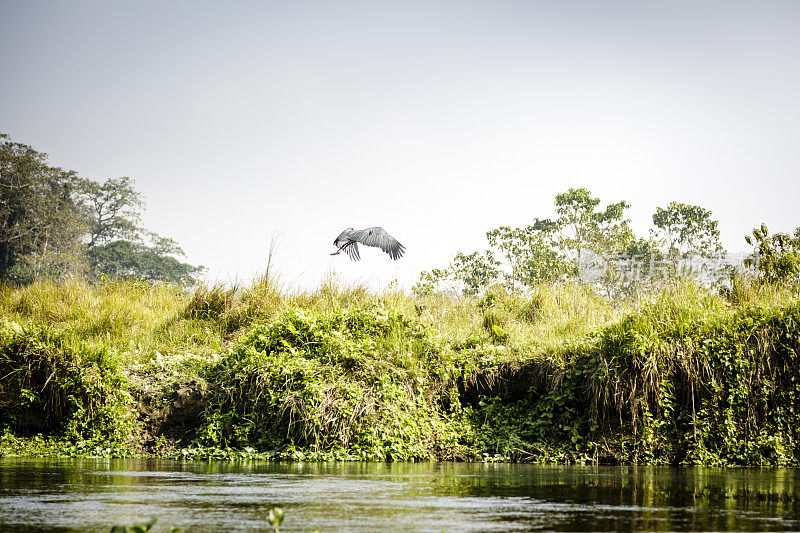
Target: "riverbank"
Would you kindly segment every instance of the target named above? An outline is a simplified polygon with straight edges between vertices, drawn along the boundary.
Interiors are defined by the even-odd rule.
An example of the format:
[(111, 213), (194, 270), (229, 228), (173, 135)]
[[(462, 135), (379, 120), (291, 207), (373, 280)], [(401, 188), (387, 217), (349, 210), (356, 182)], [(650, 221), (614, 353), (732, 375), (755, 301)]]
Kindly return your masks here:
[(253, 458), (307, 460), (451, 460), (734, 465), (800, 465), (800, 360), (800, 295), (796, 289), (740, 281), (722, 295), (691, 284), (674, 285), (630, 304), (614, 305), (579, 285), (546, 286), (523, 298), (497, 291), (480, 298), (411, 297), (398, 293), (372, 294), (362, 288), (325, 284), (314, 291), (293, 294), (263, 279), (247, 289), (202, 288), (189, 295), (172, 286), (113, 281), (100, 285), (42, 283), (0, 290), (0, 455), (146, 455), (195, 458)]

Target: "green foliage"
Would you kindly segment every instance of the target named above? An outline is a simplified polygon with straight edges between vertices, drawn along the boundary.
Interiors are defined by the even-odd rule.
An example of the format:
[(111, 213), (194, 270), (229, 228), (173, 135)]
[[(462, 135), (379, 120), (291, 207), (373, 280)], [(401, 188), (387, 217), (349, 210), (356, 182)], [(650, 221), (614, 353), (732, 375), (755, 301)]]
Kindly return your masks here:
[(489, 337), (494, 344), (501, 345), (505, 344), (509, 339), (509, 334), (503, 328), (505, 320), (502, 314), (498, 312), (497, 308), (501, 296), (494, 292), (488, 292), (479, 303), (478, 306), (483, 309), (483, 328), (488, 333)]
[(746, 236), (746, 242), (755, 247), (752, 256), (744, 261), (747, 266), (755, 266), (762, 278), (770, 282), (800, 282), (800, 226), (796, 229), (794, 235), (779, 233), (770, 235), (766, 225), (762, 224), (759, 228), (753, 229), (753, 238)]
[(524, 228), (498, 227), (486, 233), (490, 246), (499, 248), (512, 269), (506, 283), (512, 286), (533, 287), (540, 283), (553, 282), (566, 278), (573, 278), (577, 273), (576, 266), (558, 249), (554, 240), (558, 225), (549, 221), (536, 220), (533, 224)]
[(733, 273), (733, 267), (720, 262), (723, 256), (717, 221), (713, 220), (711, 212), (701, 207), (672, 202), (665, 208), (658, 208), (653, 216), (656, 232), (648, 239), (636, 237), (624, 212), (631, 206), (623, 200), (601, 208), (601, 201), (585, 188), (571, 188), (555, 197), (556, 218), (550, 219), (534, 218), (530, 225), (523, 227), (501, 226), (486, 232), (490, 250), (465, 255), (460, 252), (447, 268), (422, 272), (414, 291), (418, 295), (431, 295), (453, 282), (466, 295), (477, 295), (501, 281), (508, 290), (519, 292), (528, 291), (541, 284), (555, 284), (573, 280), (591, 285), (601, 294), (615, 302), (634, 299), (663, 286), (664, 282), (677, 278), (694, 279), (712, 285), (723, 286)]
[(438, 354), (421, 325), (383, 307), (375, 306), (366, 308), (334, 309), (323, 313), (289, 309), (271, 325), (257, 325), (210, 370), (209, 382), (222, 384), (221, 388), (212, 391), (205, 423), (201, 429), (198, 444), (203, 446), (236, 447), (253, 446), (256, 450), (280, 452), (291, 455), (303, 449), (313, 453), (325, 450), (341, 450), (351, 456), (367, 459), (398, 459), (429, 458), (437, 437), (434, 432), (444, 424), (436, 411), (436, 398), (427, 388), (439, 382), (437, 366)]
[(503, 330), (501, 320), (498, 314), (490, 310), (484, 311), (483, 320), (483, 326), (493, 343), (498, 344), (503, 344), (508, 341), (509, 337), (508, 333)]
[(131, 411), (132, 399), (126, 390), (126, 381), (113, 354), (105, 348), (96, 349), (73, 341), (43, 326), (36, 326), (27, 330), (12, 322), (4, 320), (0, 328), (0, 374), (3, 378), (0, 387), (0, 426), (20, 435), (46, 434), (66, 437), (70, 442), (104, 443), (115, 445), (123, 444), (137, 425)]
[(200, 319), (215, 320), (221, 317), (232, 308), (236, 292), (236, 288), (226, 288), (222, 283), (220, 283), (210, 286), (204, 284), (195, 287), (192, 293), (192, 297), (183, 313), (187, 318)]
[(795, 422), (800, 404), (800, 294), (796, 285), (755, 283), (738, 277), (724, 296), (692, 283), (672, 284), (618, 309), (581, 284), (539, 285), (523, 298), (494, 285), (479, 298), (408, 297), (398, 293), (371, 295), (361, 287), (340, 287), (329, 281), (313, 292), (290, 294), (263, 279), (247, 289), (201, 288), (193, 294), (138, 282), (114, 282), (98, 286), (40, 283), (21, 288), (0, 288), (0, 346), (0, 454), (118, 456), (138, 452), (186, 458), (327, 460), (405, 460), (436, 459), (738, 465), (743, 464), (800, 465), (800, 431)]
[(141, 216), (140, 210), (144, 207), (144, 202), (139, 192), (134, 189), (132, 180), (127, 177), (107, 179), (103, 184), (87, 179), (80, 179), (78, 193), (83, 201), (82, 206), (87, 223), (89, 240), (88, 244), (89, 248), (121, 238), (135, 239), (141, 231), (139, 224)]
[(800, 306), (796, 302), (783, 310), (750, 306), (730, 313), (722, 301), (696, 287), (684, 286), (659, 295), (620, 322), (601, 329), (590, 341), (577, 346), (557, 365), (546, 359), (532, 359), (511, 370), (506, 380), (527, 379), (531, 386), (524, 392), (509, 386), (494, 389), (494, 395), (482, 396), (472, 412), (473, 424), (479, 425), (474, 447), (488, 447), (501, 456), (535, 461), (610, 462), (666, 464), (703, 464), (727, 466), (752, 464), (797, 465), (800, 431), (793, 422), (800, 404)]
[(555, 204), (559, 218), (554, 222), (560, 233), (559, 244), (561, 249), (573, 251), (579, 268), (581, 264), (583, 250), (589, 250), (602, 257), (607, 258), (623, 252), (634, 237), (630, 227), (630, 221), (624, 218), (624, 211), (631, 206), (625, 200), (608, 205), (605, 210), (597, 210), (601, 199), (592, 197), (590, 191), (584, 188), (578, 189), (570, 188), (567, 192), (556, 195)]
[(605, 269), (600, 280), (602, 292), (613, 301), (635, 300), (644, 295), (652, 293), (662, 288), (668, 280), (672, 279), (673, 267), (667, 262), (657, 243), (654, 239), (637, 238), (629, 243), (623, 253), (606, 262)]
[[(26, 145), (6, 140), (0, 144), (0, 280), (18, 284), (27, 283), (38, 277), (61, 277), (68, 272), (80, 273), (84, 269), (82, 237), (83, 228), (79, 208), (74, 192), (79, 180), (75, 174), (47, 165), (47, 156)], [(8, 137), (0, 133), (0, 139)]]
[(449, 267), (443, 270), (437, 269), (422, 272), (419, 281), (413, 289), (416, 295), (431, 295), (442, 283), (452, 282), (463, 295), (476, 295), (485, 288), (497, 282), (500, 278), (501, 273), (498, 262), (491, 251), (488, 250), (482, 253), (477, 251), (470, 254), (458, 252)]
[(141, 194), (134, 189), (132, 179), (124, 177), (107, 180), (102, 184), (86, 179), (80, 181), (80, 196), (88, 230), (88, 258), (94, 274), (119, 277), (129, 277), (146, 280), (190, 285), (195, 283), (196, 277), (203, 269), (179, 261), (173, 256), (184, 256), (183, 251), (175, 241), (146, 230), (140, 226), (141, 214), (144, 204)]
[(467, 295), (472, 295), (476, 294), (483, 288), (489, 286), (494, 283), (499, 279), (500, 271), (498, 268), (499, 264), (490, 251), (486, 251), (482, 254), (475, 252), (468, 254), (457, 253), (451, 265), (451, 274), (456, 280), (461, 282), (464, 286), (463, 292)]
[(429, 296), (433, 295), (438, 287), (447, 280), (450, 274), (450, 269), (437, 269), (435, 268), (430, 271), (422, 271), (420, 274), (420, 278), (412, 289), (413, 293), (418, 296)]
[(673, 201), (665, 208), (658, 207), (653, 216), (653, 222), (661, 234), (667, 249), (667, 255), (671, 258), (675, 257), (682, 258), (692, 254), (696, 254), (705, 257), (715, 257), (722, 249), (717, 221), (712, 219), (712, 212), (699, 206), (689, 205)]
[(92, 285), (75, 280), (65, 283), (45, 281), (17, 288), (0, 285), (0, 315), (6, 316), (27, 328), (44, 325), (62, 333), (69, 342), (107, 348), (116, 352), (125, 363), (139, 363), (159, 353), (206, 352), (213, 349), (218, 335), (217, 328), (196, 321), (176, 320), (181, 310), (187, 305), (186, 296), (178, 287), (164, 284), (150, 284), (134, 280), (107, 280)]
[(627, 453), (635, 458), (642, 457), (648, 462), (731, 465), (758, 464), (784, 465), (796, 462), (798, 430), (792, 423), (800, 392), (797, 380), (800, 343), (800, 307), (795, 305), (783, 310), (757, 308), (741, 310), (724, 319), (704, 320), (691, 314), (676, 315), (670, 323), (660, 325), (649, 320), (637, 320), (608, 331), (602, 340), (602, 356), (608, 370), (603, 380), (597, 383), (599, 389), (606, 392), (626, 419), (639, 430)]
[[(110, 275), (157, 281), (193, 283), (201, 269), (178, 261), (174, 256), (184, 255), (177, 243), (140, 227), (141, 210), (144, 204), (140, 193), (133, 188), (133, 182), (127, 177), (106, 180), (103, 184), (77, 176), (76, 172), (48, 166), (46, 155), (26, 145), (5, 140), (0, 146), (0, 281), (18, 284), (27, 284), (40, 279), (60, 280), (88, 275), (95, 278)], [(0, 139), (7, 139), (6, 135), (0, 134)]]
[(158, 281), (170, 283), (191, 285), (196, 282), (195, 276), (204, 269), (184, 263), (165, 253), (157, 246), (148, 246), (144, 244), (122, 240), (118, 240), (106, 244), (96, 245), (89, 249), (88, 257), (95, 271), (100, 274), (120, 278), (127, 278), (140, 279), (146, 281)]
[[(573, 280), (597, 258), (606, 263), (627, 252), (636, 241), (630, 226), (630, 221), (624, 218), (624, 210), (631, 206), (623, 201), (608, 205), (604, 210), (597, 210), (601, 200), (592, 197), (590, 191), (582, 188), (569, 190), (556, 196), (555, 203), (558, 219), (534, 219), (534, 223), (522, 228), (502, 226), (486, 232), (491, 250), (466, 255), (459, 252), (447, 269), (423, 272), (415, 289), (417, 294), (432, 294), (438, 285), (449, 280), (459, 282), (465, 295), (476, 295), (502, 280), (508, 289), (530, 289), (540, 284)], [(617, 278), (610, 268), (606, 268), (607, 285), (611, 286)], [(493, 248), (505, 259), (505, 265), (496, 260)], [(503, 267), (510, 268), (510, 272), (504, 271)]]
[(284, 513), (282, 509), (278, 507), (270, 509), (268, 516), (268, 521), (271, 526), (273, 526), (276, 533), (279, 531), (279, 527), (282, 523), (284, 518)]
[(658, 207), (653, 216), (653, 222), (656, 227), (660, 242), (664, 247), (664, 253), (669, 262), (670, 268), (670, 277), (681, 276), (679, 277), (696, 276), (697, 272), (685, 267), (681, 269), (681, 261), (693, 258), (715, 259), (719, 257), (723, 250), (720, 240), (720, 234), (717, 221), (712, 219), (712, 212), (699, 206), (689, 205), (673, 201), (665, 208)]

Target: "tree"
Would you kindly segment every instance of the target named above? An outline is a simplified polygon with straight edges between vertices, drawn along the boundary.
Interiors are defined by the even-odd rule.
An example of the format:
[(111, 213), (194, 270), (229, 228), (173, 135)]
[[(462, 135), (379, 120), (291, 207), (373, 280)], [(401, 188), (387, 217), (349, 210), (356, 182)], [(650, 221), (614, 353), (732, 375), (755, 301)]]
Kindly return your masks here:
[(668, 258), (677, 264), (678, 260), (687, 258), (693, 255), (709, 258), (715, 258), (722, 250), (717, 221), (712, 219), (712, 212), (699, 206), (689, 205), (673, 201), (665, 208), (658, 207), (653, 216), (653, 222), (661, 235), (661, 240), (666, 246), (666, 253)]
[(770, 235), (766, 225), (762, 224), (759, 228), (753, 229), (753, 238), (745, 236), (746, 243), (754, 246), (753, 254), (745, 260), (745, 265), (749, 267), (755, 266), (763, 278), (771, 282), (777, 282), (800, 281), (800, 226), (796, 229), (793, 236), (785, 233), (778, 233)]
[(89, 249), (98, 244), (102, 244), (116, 239), (125, 238), (129, 240), (136, 240), (141, 230), (140, 225), (141, 213), (144, 203), (139, 192), (134, 189), (132, 180), (127, 177), (107, 179), (103, 184), (87, 179), (80, 179), (79, 193), (84, 203), (84, 211), (88, 223), (89, 239), (88, 245)]
[(488, 232), (487, 237), (491, 246), (501, 250), (512, 271), (506, 278), (508, 285), (518, 284), (528, 288), (543, 282), (553, 282), (577, 276), (589, 257), (602, 260), (600, 266), (604, 276), (609, 277), (611, 260), (624, 253), (634, 238), (628, 220), (624, 218), (624, 210), (631, 206), (623, 201), (608, 205), (605, 210), (597, 210), (601, 199), (592, 197), (590, 190), (572, 188), (555, 196), (556, 211), (559, 216), (555, 220), (535, 218), (532, 224), (524, 228), (498, 227)]
[[(18, 283), (28, 282), (38, 276), (64, 277), (68, 272), (77, 273), (83, 269), (84, 260), (82, 237), (85, 229), (82, 223), (79, 206), (75, 199), (74, 192), (78, 179), (75, 174), (47, 165), (47, 155), (39, 152), (29, 146), (6, 140), (0, 146), (0, 279)], [(0, 138), (7, 140), (8, 136), (0, 134)]]
[(441, 269), (435, 268), (429, 271), (421, 271), (419, 281), (414, 285), (412, 289), (415, 294), (421, 296), (425, 296), (433, 294), (442, 283), (449, 279), (450, 275), (450, 271), (449, 268)]
[(487, 238), (490, 246), (496, 248), (502, 252), (511, 269), (511, 273), (506, 276), (507, 285), (512, 286), (516, 284), (526, 287), (532, 287), (543, 282), (553, 282), (566, 277), (573, 277), (577, 272), (576, 268), (556, 246), (555, 238), (558, 227), (553, 221), (534, 219), (534, 223), (523, 228), (499, 227), (487, 232)]
[(649, 290), (669, 277), (669, 269), (664, 262), (664, 257), (659, 248), (659, 244), (654, 238), (634, 238), (627, 246), (623, 253), (608, 261), (602, 281), (608, 295), (615, 298), (623, 297), (624, 298), (635, 297), (642, 292)]
[(482, 253), (477, 251), (469, 254), (458, 252), (449, 266), (444, 269), (434, 269), (420, 273), (420, 279), (413, 289), (416, 294), (423, 295), (431, 294), (443, 284), (451, 284), (450, 288), (457, 288), (465, 295), (477, 295), (484, 289), (498, 282), (501, 275), (498, 262), (491, 251), (487, 250)]
[(203, 270), (203, 267), (192, 266), (164, 253), (164, 248), (158, 245), (152, 247), (139, 243), (122, 240), (118, 240), (106, 244), (96, 245), (88, 251), (89, 258), (97, 272), (114, 277), (131, 277), (153, 282), (157, 281), (190, 285), (195, 283), (194, 277)]
[[(501, 226), (486, 233), (491, 248), (482, 254), (476, 252), (467, 255), (459, 253), (447, 269), (422, 273), (419, 289), (427, 291), (442, 281), (452, 279), (462, 282), (466, 294), (475, 294), (502, 279), (508, 288), (531, 287), (543, 282), (554, 282), (576, 276), (588, 251), (594, 257), (603, 259), (604, 274), (608, 274), (611, 260), (626, 251), (634, 239), (628, 220), (624, 218), (624, 210), (631, 206), (623, 201), (608, 205), (605, 210), (597, 210), (601, 200), (592, 197), (588, 189), (571, 189), (556, 196), (555, 203), (559, 217), (555, 220), (535, 218), (531, 225), (520, 228)], [(506, 261), (505, 266), (495, 258), (494, 251), (499, 252)], [(511, 270), (504, 272), (502, 266)]]
[(560, 247), (565, 250), (570, 250), (575, 254), (576, 264), (580, 269), (585, 249), (593, 252), (605, 260), (624, 252), (634, 236), (630, 226), (630, 221), (624, 218), (624, 210), (631, 206), (625, 200), (608, 205), (605, 210), (597, 211), (601, 199), (592, 197), (590, 191), (584, 188), (578, 189), (570, 188), (567, 192), (558, 194), (555, 199), (556, 211), (559, 216), (555, 223), (560, 233)]
[(498, 262), (491, 251), (487, 250), (482, 253), (476, 251), (470, 254), (457, 253), (451, 265), (452, 276), (464, 285), (463, 293), (469, 295), (476, 295), (484, 288), (498, 282), (501, 273)]
[(0, 280), (15, 283), (26, 283), (40, 277), (63, 279), (67, 276), (118, 273), (150, 280), (173, 281), (192, 279), (202, 269), (178, 261), (174, 256), (182, 256), (183, 252), (174, 240), (162, 237), (143, 228), (140, 223), (144, 203), (130, 178), (113, 178), (101, 183), (79, 177), (76, 173), (49, 166), (45, 155), (24, 144), (11, 142), (6, 135), (0, 134), (0, 228)]
[(98, 274), (138, 278), (150, 281), (159, 281), (191, 284), (195, 282), (195, 276), (203, 271), (203, 267), (196, 267), (178, 260), (175, 256), (184, 257), (184, 252), (176, 241), (141, 227), (141, 212), (145, 205), (140, 192), (135, 189), (130, 177), (109, 178), (102, 184), (87, 179), (81, 180), (80, 194), (84, 202), (84, 210), (89, 230), (87, 247), (89, 261), (93, 271)]

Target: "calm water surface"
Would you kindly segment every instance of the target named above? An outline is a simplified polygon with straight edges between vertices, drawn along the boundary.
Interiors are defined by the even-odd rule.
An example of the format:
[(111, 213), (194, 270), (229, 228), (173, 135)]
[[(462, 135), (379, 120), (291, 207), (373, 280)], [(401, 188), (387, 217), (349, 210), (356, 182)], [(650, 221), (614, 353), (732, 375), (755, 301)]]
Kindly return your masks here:
[(137, 459), (55, 460), (0, 457), (0, 531), (109, 531), (113, 524), (129, 525), (152, 516), (159, 518), (153, 532), (167, 531), (172, 524), (190, 532), (267, 530), (266, 513), (273, 505), (283, 507), (287, 516), (280, 531), (488, 531), (741, 530), (800, 530), (800, 471), (784, 469), (739, 469), (551, 466), (445, 463), (401, 464), (364, 463), (284, 464), (170, 461)]

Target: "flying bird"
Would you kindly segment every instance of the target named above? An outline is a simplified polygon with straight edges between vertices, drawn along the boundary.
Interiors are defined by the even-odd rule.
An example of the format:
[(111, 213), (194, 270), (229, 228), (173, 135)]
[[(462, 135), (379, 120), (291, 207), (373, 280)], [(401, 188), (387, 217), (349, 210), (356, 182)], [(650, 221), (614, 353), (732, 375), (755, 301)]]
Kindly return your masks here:
[(356, 261), (360, 259), (359, 249), (357, 244), (360, 243), (367, 246), (378, 247), (388, 254), (392, 259), (397, 260), (403, 255), (405, 247), (381, 227), (374, 227), (361, 230), (355, 230), (352, 228), (347, 228), (334, 240), (333, 244), (339, 249), (330, 255), (337, 255), (344, 250), (352, 260)]

